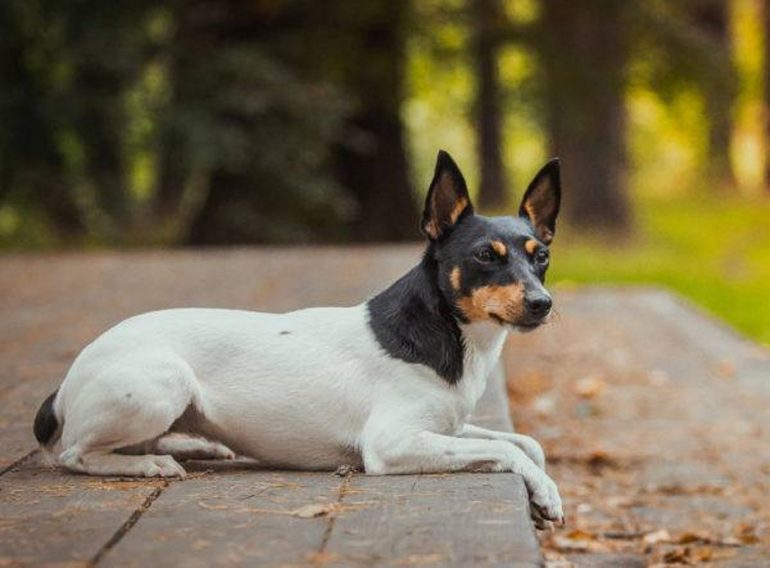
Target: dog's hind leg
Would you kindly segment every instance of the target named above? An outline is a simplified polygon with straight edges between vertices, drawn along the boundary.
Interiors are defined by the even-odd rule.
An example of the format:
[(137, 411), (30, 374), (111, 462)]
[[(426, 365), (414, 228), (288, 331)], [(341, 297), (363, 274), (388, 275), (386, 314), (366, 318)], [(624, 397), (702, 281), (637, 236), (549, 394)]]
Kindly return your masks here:
[(176, 357), (149, 357), (146, 353), (134, 361), (122, 359), (118, 365), (100, 369), (99, 374), (81, 382), (82, 386), (73, 392), (65, 393), (62, 450), (58, 460), (61, 465), (71, 470), (97, 475), (119, 475), (153, 477), (184, 477), (185, 471), (172, 456), (151, 454), (139, 455), (125, 455), (116, 451), (160, 438), (195, 400), (197, 385), (193, 372), (185, 362)]
[(182, 460), (189, 459), (217, 459), (226, 460), (235, 458), (235, 453), (221, 443), (201, 438), (179, 433), (170, 433), (159, 438), (155, 445), (155, 451), (160, 454), (167, 454)]

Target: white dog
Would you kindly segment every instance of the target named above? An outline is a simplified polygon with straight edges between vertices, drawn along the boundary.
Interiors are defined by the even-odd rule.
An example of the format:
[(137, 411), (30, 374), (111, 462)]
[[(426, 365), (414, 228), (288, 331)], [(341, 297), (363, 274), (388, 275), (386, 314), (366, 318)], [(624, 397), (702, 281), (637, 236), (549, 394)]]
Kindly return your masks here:
[(228, 448), (268, 466), (314, 470), (334, 469), (343, 464), (362, 466), (367, 474), (402, 474), (467, 470), (520, 473), (526, 482), (535, 519), (563, 522), (562, 504), (555, 484), (544, 472), (544, 455), (538, 443), (524, 435), (486, 430), (466, 423), (500, 355), (508, 329), (528, 330), (538, 326), (549, 314), (552, 300), (542, 285), (560, 197), (558, 161), (551, 161), (539, 172), (525, 194), (518, 217), (487, 218), (474, 214), (462, 175), (448, 154), (440, 151), (421, 226), (430, 241), (420, 264), (382, 293), (355, 307), (315, 308), (280, 314), (211, 309), (176, 309), (148, 313), (125, 320), (89, 344), (76, 359), (60, 388), (43, 403), (35, 420), (35, 435), (54, 463), (74, 471), (97, 475), (182, 476), (186, 473), (175, 457), (234, 457)]

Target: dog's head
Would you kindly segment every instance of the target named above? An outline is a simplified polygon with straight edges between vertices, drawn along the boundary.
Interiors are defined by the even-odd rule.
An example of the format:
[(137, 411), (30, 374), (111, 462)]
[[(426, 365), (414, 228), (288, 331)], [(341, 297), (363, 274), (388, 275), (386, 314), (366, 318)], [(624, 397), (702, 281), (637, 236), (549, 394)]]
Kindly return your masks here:
[(558, 159), (551, 160), (538, 172), (525, 193), (516, 217), (486, 217), (475, 214), (462, 173), (447, 152), (439, 151), (435, 172), (426, 200), (421, 227), (430, 242), (428, 252), (437, 264), (438, 287), (462, 323), (489, 321), (523, 330), (531, 330), (543, 323), (551, 311), (552, 298), (543, 285), (549, 262), (549, 245), (553, 239), (560, 202), (560, 180)]

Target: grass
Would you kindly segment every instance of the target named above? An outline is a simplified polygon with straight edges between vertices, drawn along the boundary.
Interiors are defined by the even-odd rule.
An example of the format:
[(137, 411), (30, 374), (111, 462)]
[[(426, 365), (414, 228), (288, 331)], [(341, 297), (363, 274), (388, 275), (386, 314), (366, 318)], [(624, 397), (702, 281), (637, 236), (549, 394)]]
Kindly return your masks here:
[(554, 244), (554, 261), (550, 281), (562, 286), (573, 284), (652, 284), (661, 285), (688, 297), (757, 341), (770, 346), (770, 201), (711, 197), (682, 197), (674, 199), (643, 198), (636, 201), (636, 228), (634, 237), (623, 242), (606, 236), (582, 236), (568, 229), (559, 234)]

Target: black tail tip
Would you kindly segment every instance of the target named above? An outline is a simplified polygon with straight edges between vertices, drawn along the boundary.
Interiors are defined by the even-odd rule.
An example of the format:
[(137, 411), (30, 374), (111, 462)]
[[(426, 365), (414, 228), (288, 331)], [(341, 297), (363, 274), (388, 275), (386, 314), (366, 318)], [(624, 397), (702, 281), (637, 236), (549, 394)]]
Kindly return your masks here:
[(53, 404), (58, 390), (50, 394), (41, 405), (35, 417), (33, 429), (35, 437), (41, 445), (45, 445), (51, 441), (59, 425), (54, 413)]

